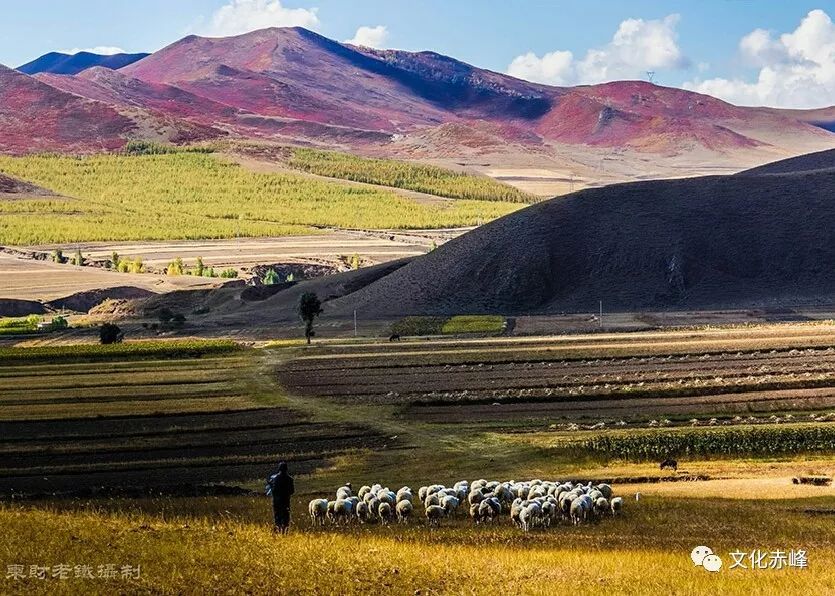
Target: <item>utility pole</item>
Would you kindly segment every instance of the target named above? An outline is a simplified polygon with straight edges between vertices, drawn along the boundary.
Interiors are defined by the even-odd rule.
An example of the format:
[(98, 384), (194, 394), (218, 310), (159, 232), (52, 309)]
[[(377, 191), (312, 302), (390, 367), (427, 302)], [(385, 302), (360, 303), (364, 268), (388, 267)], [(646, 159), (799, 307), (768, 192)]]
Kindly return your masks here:
[(603, 302), (601, 299), (599, 302), (599, 326), (602, 330), (603, 324)]

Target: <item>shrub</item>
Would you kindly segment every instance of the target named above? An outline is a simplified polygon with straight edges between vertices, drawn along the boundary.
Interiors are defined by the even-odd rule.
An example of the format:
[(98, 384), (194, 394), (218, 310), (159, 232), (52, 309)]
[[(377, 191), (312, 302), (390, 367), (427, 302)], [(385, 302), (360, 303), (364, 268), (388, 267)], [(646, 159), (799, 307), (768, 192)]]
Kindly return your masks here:
[(103, 345), (107, 345), (121, 343), (124, 338), (124, 334), (120, 328), (117, 325), (109, 323), (104, 323), (100, 329), (100, 343)]
[(172, 276), (182, 276), (185, 271), (184, 263), (181, 257), (177, 257), (174, 261), (170, 262), (166, 270), (167, 275)]
[(273, 268), (267, 271), (262, 280), (263, 285), (274, 285), (280, 283), (280, 279), (278, 274)]
[(52, 330), (62, 330), (68, 328), (69, 324), (66, 318), (59, 315), (54, 317), (51, 321), (50, 326)]
[(197, 276), (203, 276), (206, 268), (203, 262), (202, 257), (198, 256), (196, 262), (195, 266), (193, 270), (193, 274)]
[(220, 274), (220, 278), (233, 279), (238, 277), (238, 271), (233, 268), (228, 268), (223, 270)]
[(83, 266), (84, 264), (84, 259), (82, 254), (80, 250), (76, 250), (71, 260), (71, 264), (75, 265), (76, 266)]

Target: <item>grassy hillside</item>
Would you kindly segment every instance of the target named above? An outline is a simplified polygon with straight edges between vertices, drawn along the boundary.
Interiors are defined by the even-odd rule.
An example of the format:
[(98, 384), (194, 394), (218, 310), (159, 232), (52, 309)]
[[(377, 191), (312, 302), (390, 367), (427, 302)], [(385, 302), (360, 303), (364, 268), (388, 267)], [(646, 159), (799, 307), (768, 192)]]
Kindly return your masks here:
[(0, 202), (0, 243), (17, 245), (87, 241), (191, 239), (293, 235), (310, 233), (313, 225), (352, 228), (435, 228), (473, 225), (497, 218), (519, 208), (519, 204), (462, 200), (439, 206), (420, 204), (387, 191), (351, 187), (334, 182), (316, 181), (299, 175), (254, 173), (204, 154), (183, 153), (159, 155), (114, 155), (83, 157), (39, 156), (20, 158), (0, 157), (0, 171), (36, 183), (69, 198), (29, 198)]
[(445, 197), (461, 199), (527, 203), (537, 202), (538, 198), (513, 187), (484, 176), (478, 176), (462, 173), (439, 167), (394, 160), (364, 158), (344, 153), (297, 148), (291, 148), (288, 163), (291, 167), (314, 174), (423, 192)]

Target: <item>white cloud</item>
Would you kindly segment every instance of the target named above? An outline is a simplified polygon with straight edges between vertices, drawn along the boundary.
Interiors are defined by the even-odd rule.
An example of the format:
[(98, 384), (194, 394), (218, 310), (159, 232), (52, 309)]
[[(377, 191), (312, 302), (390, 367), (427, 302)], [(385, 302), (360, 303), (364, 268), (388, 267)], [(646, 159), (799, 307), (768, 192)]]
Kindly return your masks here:
[(509, 66), (507, 71), (510, 75), (527, 80), (558, 85), (566, 85), (571, 83), (575, 75), (574, 59), (571, 51), (553, 51), (540, 57), (531, 52), (516, 57)]
[(645, 78), (647, 70), (666, 69), (681, 69), (689, 67), (690, 62), (678, 46), (676, 28), (680, 19), (679, 15), (674, 14), (658, 20), (628, 19), (621, 22), (611, 41), (603, 47), (589, 49), (581, 60), (576, 59), (570, 51), (553, 51), (540, 57), (531, 52), (517, 57), (512, 61), (507, 70), (510, 75), (536, 82), (560, 85), (596, 83), (620, 79)]
[(808, 108), (835, 105), (835, 25), (827, 13), (822, 10), (813, 10), (807, 14), (793, 32), (774, 37), (772, 33), (761, 29), (753, 31), (741, 39), (739, 49), (745, 61), (759, 68), (756, 80), (732, 79), (719, 78), (691, 81), (684, 84), (685, 88), (716, 96), (736, 104), (745, 105), (763, 105), (792, 108)]
[(82, 52), (88, 52), (103, 55), (111, 55), (123, 53), (127, 52), (121, 48), (113, 46), (97, 46), (90, 48), (76, 48), (61, 50), (58, 51), (61, 53), (73, 55)]
[(291, 27), (298, 26), (310, 29), (315, 29), (319, 26), (318, 9), (294, 8), (287, 8), (283, 6), (280, 0), (230, 0), (227, 4), (218, 9), (212, 16), (208, 25), (202, 28), (201, 32), (207, 35), (218, 36), (225, 36), (236, 35), (270, 27)]
[(380, 25), (374, 27), (366, 26), (362, 26), (358, 28), (353, 38), (344, 42), (350, 44), (357, 46), (362, 46), (379, 49), (383, 48), (388, 41), (389, 33), (386, 26)]

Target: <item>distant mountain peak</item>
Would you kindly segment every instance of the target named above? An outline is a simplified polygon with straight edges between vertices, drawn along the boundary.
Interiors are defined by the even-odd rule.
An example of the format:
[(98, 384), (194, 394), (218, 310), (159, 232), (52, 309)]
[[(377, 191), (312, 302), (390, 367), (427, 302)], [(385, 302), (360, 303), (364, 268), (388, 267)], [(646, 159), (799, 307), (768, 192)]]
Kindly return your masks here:
[(89, 68), (97, 66), (112, 69), (118, 69), (150, 56), (146, 53), (123, 53), (108, 55), (103, 55), (85, 51), (74, 54), (69, 54), (58, 52), (51, 52), (17, 68), (19, 71), (30, 75), (45, 73), (68, 75), (75, 75)]

